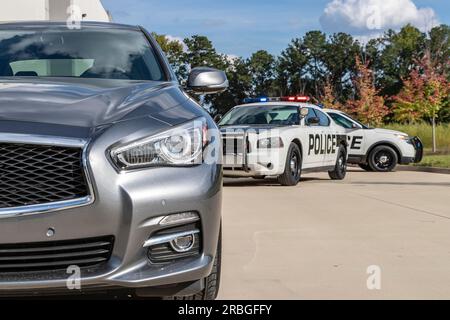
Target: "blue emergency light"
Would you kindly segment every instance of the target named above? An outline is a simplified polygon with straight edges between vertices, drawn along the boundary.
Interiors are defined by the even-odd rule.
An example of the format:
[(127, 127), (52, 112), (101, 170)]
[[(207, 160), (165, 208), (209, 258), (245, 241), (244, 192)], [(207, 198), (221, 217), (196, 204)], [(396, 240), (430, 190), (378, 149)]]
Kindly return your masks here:
[(258, 97), (256, 98), (246, 98), (244, 99), (244, 103), (248, 104), (251, 103), (268, 102), (271, 100), (267, 97)]

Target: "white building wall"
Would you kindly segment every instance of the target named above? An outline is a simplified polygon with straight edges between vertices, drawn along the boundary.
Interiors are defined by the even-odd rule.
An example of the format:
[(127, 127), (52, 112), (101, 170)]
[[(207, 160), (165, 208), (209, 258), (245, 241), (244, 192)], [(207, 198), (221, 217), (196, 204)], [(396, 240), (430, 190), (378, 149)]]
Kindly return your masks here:
[[(52, 8), (48, 7), (56, 0), (0, 0), (0, 22), (21, 21), (40, 21), (53, 19), (51, 20), (67, 20), (68, 16), (66, 6), (57, 5)], [(63, 3), (66, 2), (80, 7), (82, 12), (85, 16), (84, 20), (89, 21), (99, 21), (106, 22), (111, 21), (110, 16), (103, 6), (100, 0), (68, 0), (66, 1), (59, 1)]]
[(83, 14), (87, 14), (84, 20), (89, 21), (101, 21), (106, 22), (110, 21), (110, 18), (107, 11), (106, 11), (101, 2), (102, 1), (96, 0), (72, 0), (73, 5), (78, 5), (81, 9)]
[(0, 21), (8, 22), (13, 21), (25, 21), (46, 20), (48, 15), (47, 6), (47, 0), (0, 0)]

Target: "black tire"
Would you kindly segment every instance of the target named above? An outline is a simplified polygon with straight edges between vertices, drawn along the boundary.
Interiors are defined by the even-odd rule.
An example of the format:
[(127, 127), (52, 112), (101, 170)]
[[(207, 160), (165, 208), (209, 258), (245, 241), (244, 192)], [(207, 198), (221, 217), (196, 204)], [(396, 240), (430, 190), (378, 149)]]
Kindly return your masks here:
[(278, 181), (281, 185), (286, 186), (295, 186), (299, 183), (301, 178), (302, 164), (302, 157), (301, 152), (299, 148), (295, 143), (291, 143), (288, 152), (285, 167), (284, 173), (278, 177)]
[(212, 271), (210, 275), (204, 279), (205, 283), (205, 288), (200, 292), (196, 294), (191, 296), (179, 297), (168, 297), (163, 299), (168, 300), (199, 300), (208, 301), (215, 300), (218, 295), (220, 287), (221, 273), (222, 248), (222, 227), (220, 231), (217, 251)]
[(347, 152), (345, 147), (341, 145), (338, 151), (337, 158), (334, 170), (333, 171), (329, 171), (329, 177), (333, 180), (342, 180), (346, 177), (347, 169)]
[(370, 172), (372, 172), (373, 171), (369, 164), (359, 164), (359, 167), (364, 170)]
[(369, 165), (372, 170), (376, 172), (389, 172), (393, 171), (396, 167), (399, 161), (398, 156), (395, 150), (388, 146), (379, 146), (373, 149), (369, 156)]

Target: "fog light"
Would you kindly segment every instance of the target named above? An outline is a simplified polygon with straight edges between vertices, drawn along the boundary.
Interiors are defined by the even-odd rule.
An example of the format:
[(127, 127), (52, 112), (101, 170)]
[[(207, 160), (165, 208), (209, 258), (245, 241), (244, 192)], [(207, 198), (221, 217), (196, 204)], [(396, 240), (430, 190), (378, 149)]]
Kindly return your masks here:
[(180, 253), (189, 251), (194, 247), (195, 241), (195, 236), (194, 234), (190, 234), (188, 235), (182, 236), (175, 239), (170, 242), (171, 246), (175, 251)]

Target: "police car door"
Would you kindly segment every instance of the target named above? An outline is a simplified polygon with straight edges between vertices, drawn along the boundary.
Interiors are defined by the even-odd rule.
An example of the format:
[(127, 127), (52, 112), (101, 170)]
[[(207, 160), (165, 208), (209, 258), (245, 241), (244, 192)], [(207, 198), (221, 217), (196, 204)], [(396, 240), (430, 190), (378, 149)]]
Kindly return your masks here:
[(322, 129), (321, 134), (320, 145), (319, 147), (320, 153), (324, 155), (323, 164), (327, 166), (329, 165), (333, 165), (336, 163), (338, 147), (337, 146), (337, 133), (335, 129), (333, 130), (331, 126), (331, 119), (323, 112), (315, 108), (315, 112), (320, 121), (319, 125)]
[(302, 141), (303, 146), (304, 150), (303, 161), (303, 168), (310, 168), (319, 167), (323, 165), (325, 159), (325, 155), (320, 151), (320, 147), (323, 131), (324, 133), (324, 127), (320, 126), (320, 122), (314, 124), (310, 124), (310, 119), (317, 119), (318, 117), (313, 108), (307, 107), (308, 111), (308, 115), (304, 118), (302, 123), (304, 127), (306, 134), (306, 141)]
[(360, 124), (354, 121), (350, 118), (341, 113), (337, 112), (328, 112), (329, 116), (339, 125), (345, 128), (348, 138), (349, 152), (349, 156), (361, 156), (365, 155), (366, 151), (365, 142), (364, 144), (365, 138), (365, 131)]

